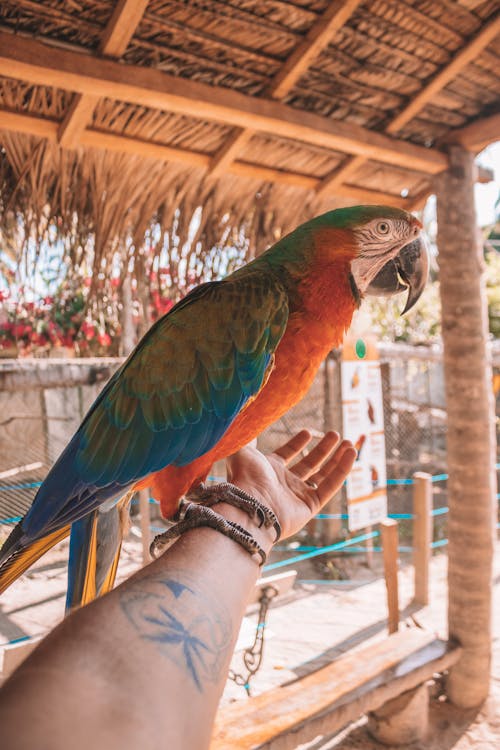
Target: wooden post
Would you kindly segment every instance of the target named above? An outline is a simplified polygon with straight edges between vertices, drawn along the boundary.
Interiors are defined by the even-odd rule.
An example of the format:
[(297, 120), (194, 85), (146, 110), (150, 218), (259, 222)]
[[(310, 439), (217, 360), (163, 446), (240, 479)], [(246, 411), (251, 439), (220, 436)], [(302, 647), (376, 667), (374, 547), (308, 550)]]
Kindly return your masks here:
[(429, 569), (431, 557), (432, 525), (432, 484), (430, 474), (418, 472), (413, 475), (414, 484), (413, 489), (413, 553), (414, 575), (414, 601), (419, 604), (425, 606), (429, 603)]
[(368, 731), (382, 744), (393, 746), (407, 745), (411, 743), (424, 741), (428, 733), (429, 721), (429, 691), (428, 686), (424, 683), (413, 689), (405, 692), (388, 702), (378, 709), (370, 713), (368, 717)]
[[(366, 552), (366, 564), (368, 569), (372, 570), (374, 562), (374, 554), (373, 547), (374, 549), (373, 541), (373, 537), (368, 538), (365, 544)], [(373, 530), (373, 526), (368, 526), (366, 529), (366, 533), (370, 534)]]
[(381, 524), (381, 533), (383, 552), (384, 568), (384, 572), (387, 590), (388, 614), (388, 629), (390, 634), (398, 631), (399, 625), (399, 604), (398, 581), (398, 523), (393, 519), (386, 519)]
[[(325, 398), (325, 411), (323, 419), (324, 432), (333, 429), (343, 434), (342, 415), (341, 374), (340, 370), (341, 356), (340, 349), (330, 352), (324, 364), (325, 370), (324, 390)], [(323, 519), (320, 523), (320, 540), (323, 545), (329, 545), (335, 543), (341, 537), (343, 524), (342, 519)], [(346, 506), (346, 492), (344, 486), (332, 500), (328, 502), (322, 512), (328, 514), (341, 514)]]
[(151, 541), (150, 524), (149, 490), (145, 489), (138, 492), (139, 498), (140, 524), (142, 541), (143, 557), (143, 564), (145, 565), (151, 561), (149, 549)]
[(489, 694), (492, 630), (492, 585), (496, 503), (495, 447), (491, 354), (488, 344), (487, 306), (485, 293), (483, 252), (476, 223), (473, 191), (475, 175), (474, 156), (459, 146), (449, 148), (449, 168), (436, 179), (439, 260), (447, 415), (448, 501), (449, 506), (448, 525), (448, 620), (450, 637), (458, 640), (463, 647), (463, 655), (450, 672), (447, 687), (450, 700), (462, 709), (479, 706)]

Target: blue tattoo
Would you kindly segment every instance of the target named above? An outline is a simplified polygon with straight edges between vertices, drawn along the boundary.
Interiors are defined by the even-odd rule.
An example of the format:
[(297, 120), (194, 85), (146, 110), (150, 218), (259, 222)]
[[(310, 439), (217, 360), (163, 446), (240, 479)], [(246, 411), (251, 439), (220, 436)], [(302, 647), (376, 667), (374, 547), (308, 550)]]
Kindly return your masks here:
[[(231, 624), (228, 616), (222, 614), (218, 605), (196, 589), (194, 585), (188, 585), (176, 579), (157, 576), (138, 580), (132, 590), (121, 593), (120, 604), (128, 620), (143, 639), (157, 646), (161, 654), (171, 660), (181, 669), (187, 669), (199, 691), (203, 692), (203, 681), (216, 682), (221, 678), (231, 641)], [(185, 580), (190, 577), (183, 573), (178, 575)]]

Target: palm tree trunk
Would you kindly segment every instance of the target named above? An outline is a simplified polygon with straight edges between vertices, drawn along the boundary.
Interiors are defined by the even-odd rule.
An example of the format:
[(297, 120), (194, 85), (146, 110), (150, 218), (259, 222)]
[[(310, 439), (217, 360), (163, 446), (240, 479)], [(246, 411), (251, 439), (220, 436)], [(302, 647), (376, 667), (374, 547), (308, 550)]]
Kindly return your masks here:
[(463, 708), (477, 706), (487, 697), (489, 687), (491, 654), (491, 603), (492, 569), (495, 533), (496, 485), (494, 448), (495, 444), (491, 357), (488, 345), (487, 310), (483, 277), (483, 259), (475, 215), (473, 186), (475, 169), (473, 155), (456, 145), (450, 148), (450, 168), (438, 178), (437, 202), (438, 238), (447, 411), (447, 435), (449, 520), (448, 619), (450, 637), (458, 639), (464, 649), (463, 656), (449, 674), (448, 694), (452, 702)]

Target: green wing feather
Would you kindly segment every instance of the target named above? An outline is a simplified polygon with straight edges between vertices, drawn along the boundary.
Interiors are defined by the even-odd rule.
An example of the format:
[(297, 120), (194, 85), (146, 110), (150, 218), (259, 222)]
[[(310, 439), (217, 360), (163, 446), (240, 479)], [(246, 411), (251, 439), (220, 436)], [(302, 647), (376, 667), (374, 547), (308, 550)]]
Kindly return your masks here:
[(275, 350), (285, 330), (288, 317), (288, 298), (284, 286), (272, 274), (250, 269), (245, 273), (240, 271), (232, 277), (198, 287), (152, 327), (129, 358), (109, 382), (94, 404), (77, 432), (48, 475), (23, 523), (24, 531), (31, 536), (84, 516), (102, 503), (123, 493), (124, 488), (170, 464), (185, 465), (211, 449), (219, 440), (248, 400), (257, 394), (263, 384)]
[(256, 271), (201, 287), (182, 301), (151, 329), (82, 427), (78, 463), (82, 474), (99, 483), (128, 482), (158, 470), (169, 463), (186, 464), (207, 451), (219, 440), (249, 398), (254, 396), (262, 386), (273, 354), (284, 332), (288, 316), (287, 294), (282, 284), (268, 275)]

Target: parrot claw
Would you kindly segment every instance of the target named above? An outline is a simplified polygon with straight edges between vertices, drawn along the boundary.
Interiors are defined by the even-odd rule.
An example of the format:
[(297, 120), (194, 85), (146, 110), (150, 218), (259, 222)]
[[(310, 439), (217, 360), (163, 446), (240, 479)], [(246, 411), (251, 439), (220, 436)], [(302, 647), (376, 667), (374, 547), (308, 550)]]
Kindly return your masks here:
[[(208, 486), (202, 483), (187, 495), (187, 500), (209, 508), (218, 503), (225, 502), (244, 511), (251, 519), (258, 519), (258, 526), (268, 528), (272, 526), (275, 529), (276, 535), (275, 543), (278, 541), (281, 535), (281, 528), (278, 520), (274, 512), (269, 508), (258, 501), (248, 493), (236, 486), (228, 482), (225, 482), (210, 486)], [(182, 504), (179, 512), (182, 513)]]
[(266, 562), (266, 554), (250, 533), (238, 524), (227, 520), (208, 507), (193, 502), (184, 502), (182, 511), (183, 515), (181, 520), (165, 532), (155, 537), (150, 547), (152, 557), (157, 558), (176, 541), (179, 536), (192, 529), (205, 526), (216, 530), (236, 542), (252, 555), (258, 555), (261, 561), (260, 566)]

